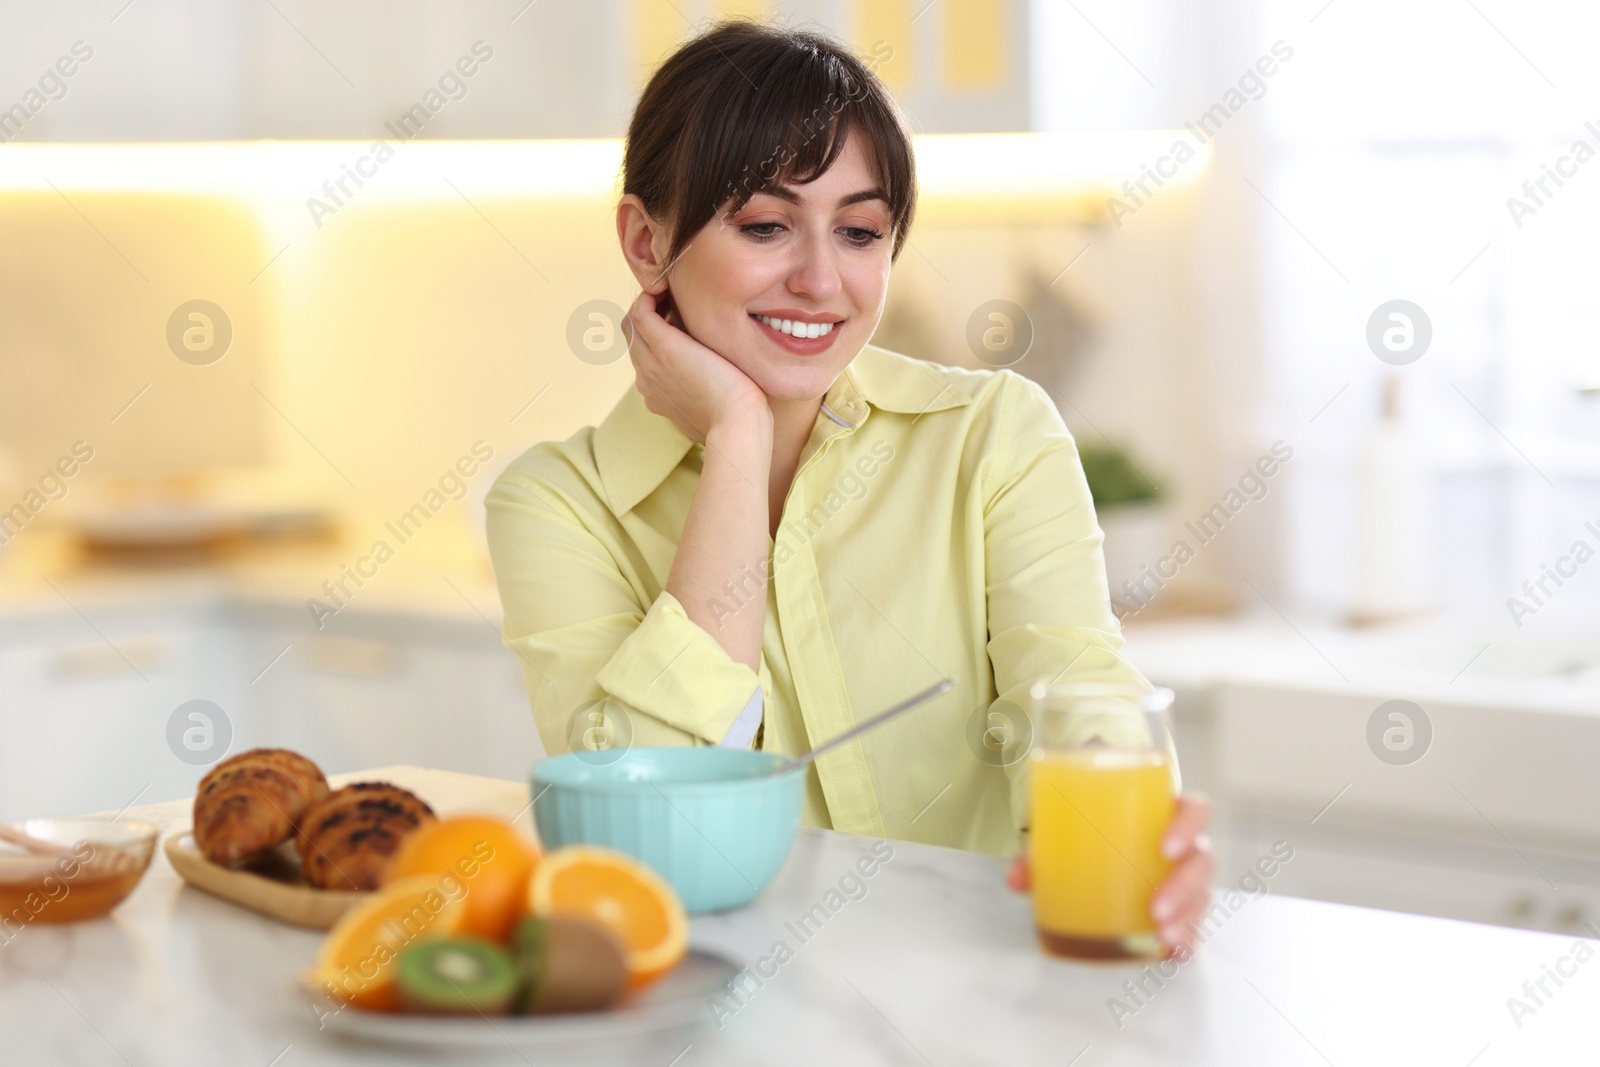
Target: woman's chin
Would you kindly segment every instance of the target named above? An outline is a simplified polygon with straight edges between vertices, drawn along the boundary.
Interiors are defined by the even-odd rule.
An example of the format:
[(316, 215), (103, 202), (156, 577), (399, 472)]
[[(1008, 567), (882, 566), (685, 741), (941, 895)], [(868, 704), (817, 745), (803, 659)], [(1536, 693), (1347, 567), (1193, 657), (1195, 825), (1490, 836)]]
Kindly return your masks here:
[(816, 401), (825, 396), (832, 383), (832, 378), (810, 382), (797, 382), (792, 379), (774, 383), (759, 383), (770, 401), (785, 402), (795, 402)]
[(760, 373), (749, 375), (771, 400), (784, 401), (814, 401), (824, 397), (849, 361), (842, 365), (830, 358), (825, 364), (819, 361), (814, 365), (779, 367), (763, 367)]

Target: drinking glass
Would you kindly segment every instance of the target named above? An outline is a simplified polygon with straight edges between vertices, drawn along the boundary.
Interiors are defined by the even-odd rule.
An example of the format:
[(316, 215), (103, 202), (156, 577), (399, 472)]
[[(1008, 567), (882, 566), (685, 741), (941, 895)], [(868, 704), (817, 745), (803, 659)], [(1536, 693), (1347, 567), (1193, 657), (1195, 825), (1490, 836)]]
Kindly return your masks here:
[(1159, 844), (1174, 815), (1177, 781), (1168, 718), (1172, 690), (1105, 683), (1034, 685), (1028, 694), (1039, 741), (1030, 755), (1031, 798), (1030, 853), (1033, 907), (1038, 938), (1047, 953), (1071, 958), (1104, 960), (1158, 958), (1163, 954), (1150, 913), (1151, 898), (1170, 870)]

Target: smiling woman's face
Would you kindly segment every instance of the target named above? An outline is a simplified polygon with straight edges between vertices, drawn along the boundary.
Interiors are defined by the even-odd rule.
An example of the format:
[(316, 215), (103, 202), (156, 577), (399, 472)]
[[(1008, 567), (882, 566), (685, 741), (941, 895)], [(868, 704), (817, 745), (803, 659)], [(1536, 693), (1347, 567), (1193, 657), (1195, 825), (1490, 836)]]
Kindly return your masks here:
[[(731, 361), (774, 400), (808, 400), (822, 397), (836, 378), (869, 341), (882, 315), (892, 260), (889, 208), (854, 130), (831, 168), (808, 184), (774, 185), (757, 193), (730, 219), (715, 218), (693, 238), (667, 279), (681, 322), (692, 337)], [(771, 326), (784, 319), (793, 324), (786, 330)], [(828, 331), (808, 340), (806, 333)]]

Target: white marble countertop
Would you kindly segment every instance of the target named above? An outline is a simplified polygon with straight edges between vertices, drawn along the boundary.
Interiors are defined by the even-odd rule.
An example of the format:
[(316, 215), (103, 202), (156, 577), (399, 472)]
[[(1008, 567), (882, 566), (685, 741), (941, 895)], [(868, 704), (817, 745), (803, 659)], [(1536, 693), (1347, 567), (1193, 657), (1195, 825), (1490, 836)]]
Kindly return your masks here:
[[(1006, 890), (999, 859), (895, 841), (892, 856), (803, 943), (785, 926), (823, 899), (873, 843), (869, 838), (807, 830), (772, 888), (750, 908), (694, 920), (693, 942), (751, 964), (786, 940), (794, 954), (732, 1015), (671, 1040), (607, 1053), (599, 1061), (679, 1067), (701, 1064), (1116, 1065), (1471, 1065), (1595, 1063), (1600, 973), (1593, 942), (1581, 953), (1572, 938), (1299, 900), (1274, 895), (1219, 897), (1225, 909), (1199, 955), (1134, 1001), (1123, 986), (1142, 977), (1138, 967), (1073, 964), (1045, 957), (1035, 947), (1027, 900)], [(360, 1044), (319, 1030), (316, 1012), (293, 979), (314, 956), (319, 934), (281, 925), (182, 885), (160, 854), (139, 888), (109, 919), (73, 926), (24, 928), (0, 944), (0, 1057), (9, 1064), (295, 1067), (326, 1064), (551, 1062), (512, 1050), (464, 1057)], [(524, 784), (392, 766), (361, 774), (407, 784), (444, 812), (474, 808), (511, 816), (528, 803)], [(188, 826), (187, 800), (129, 809), (125, 817), (152, 820), (171, 833)], [(1522, 985), (1545, 976), (1547, 967), (1568, 973), (1533, 1005)], [(1534, 1009), (1514, 1019), (1506, 1001), (1515, 995)], [(1219, 872), (1218, 890), (1237, 883), (1242, 872)], [(1132, 1012), (1115, 1019), (1108, 1002), (1116, 996)]]
[(1381, 626), (1355, 628), (1316, 618), (1294, 620), (1264, 609), (1226, 619), (1136, 620), (1126, 627), (1125, 655), (1152, 681), (1175, 688), (1203, 690), (1225, 685), (1270, 685), (1297, 690), (1362, 694), (1492, 708), (1600, 715), (1600, 633), (1592, 620), (1581, 626), (1568, 620), (1518, 632), (1502, 618), (1491, 616), (1433, 616)]

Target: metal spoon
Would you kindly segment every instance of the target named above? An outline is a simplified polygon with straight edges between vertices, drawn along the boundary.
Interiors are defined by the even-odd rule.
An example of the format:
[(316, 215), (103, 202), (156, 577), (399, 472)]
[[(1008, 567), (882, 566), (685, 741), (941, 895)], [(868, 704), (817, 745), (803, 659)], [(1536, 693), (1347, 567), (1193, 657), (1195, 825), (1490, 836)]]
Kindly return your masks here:
[(801, 769), (820, 756), (885, 723), (951, 689), (958, 679), (952, 677), (945, 679), (929, 688), (874, 716), (802, 755), (792, 759), (758, 777), (776, 777)]

